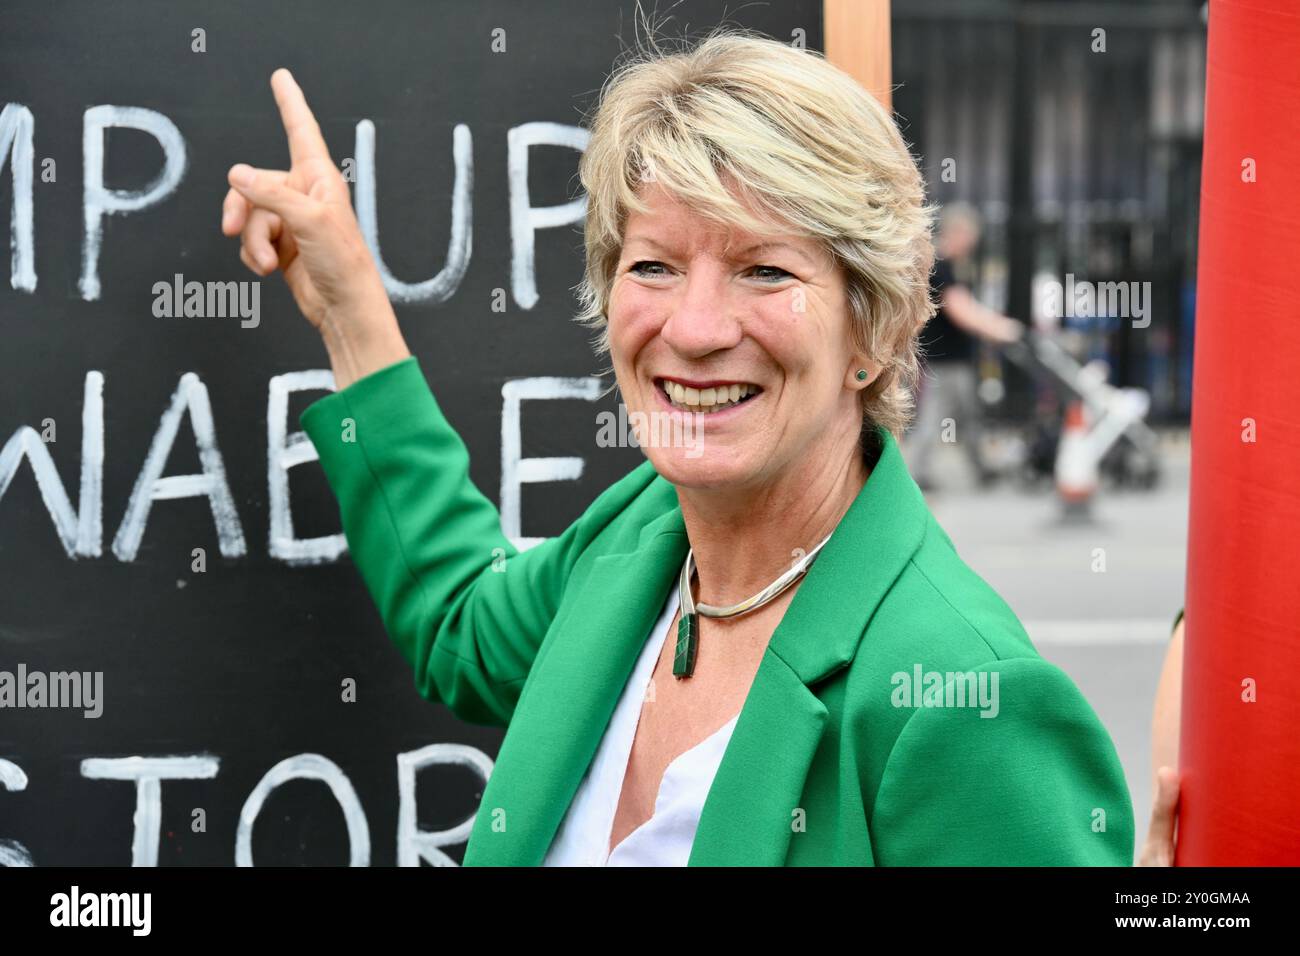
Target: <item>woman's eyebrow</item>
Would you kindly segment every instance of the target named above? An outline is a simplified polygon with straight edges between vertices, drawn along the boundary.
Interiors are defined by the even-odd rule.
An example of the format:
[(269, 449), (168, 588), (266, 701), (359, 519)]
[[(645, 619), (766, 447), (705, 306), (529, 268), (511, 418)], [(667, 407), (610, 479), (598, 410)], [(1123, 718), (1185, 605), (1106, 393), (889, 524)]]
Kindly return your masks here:
[(635, 243), (639, 243), (650, 246), (661, 252), (671, 252), (671, 250), (650, 236), (642, 234), (634, 234), (624, 239), (624, 247)]
[[(775, 241), (758, 242), (731, 255), (732, 260), (743, 259), (755, 253), (768, 252), (776, 250), (784, 250), (800, 257), (810, 266), (816, 267), (816, 261), (800, 248), (787, 242)], [(662, 253), (672, 253), (671, 249), (650, 236), (642, 234), (635, 234), (626, 238), (624, 245), (627, 246), (637, 242), (651, 247)]]
[(810, 266), (815, 267), (818, 263), (799, 247), (789, 243), (780, 241), (766, 241), (757, 243), (735, 253), (733, 257), (737, 259), (742, 259), (755, 253), (768, 252), (779, 250), (787, 251), (802, 258)]

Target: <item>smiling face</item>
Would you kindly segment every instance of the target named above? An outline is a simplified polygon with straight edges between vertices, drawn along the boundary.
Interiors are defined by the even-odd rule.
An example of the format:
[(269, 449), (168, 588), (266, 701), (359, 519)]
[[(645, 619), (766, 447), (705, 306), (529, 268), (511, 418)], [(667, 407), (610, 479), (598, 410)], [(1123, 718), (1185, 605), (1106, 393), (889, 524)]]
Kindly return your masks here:
[[(857, 392), (875, 377), (877, 369), (853, 350), (849, 308), (842, 271), (818, 241), (798, 235), (761, 236), (726, 227), (697, 214), (657, 186), (641, 194), (650, 210), (630, 213), (609, 299), (608, 332), (615, 374), (631, 420), (641, 419), (653, 428), (642, 446), (658, 472), (675, 485), (694, 488), (757, 488), (806, 475), (809, 468), (834, 467), (861, 453), (857, 442), (863, 416)], [(858, 367), (869, 371), (866, 383), (855, 380)]]

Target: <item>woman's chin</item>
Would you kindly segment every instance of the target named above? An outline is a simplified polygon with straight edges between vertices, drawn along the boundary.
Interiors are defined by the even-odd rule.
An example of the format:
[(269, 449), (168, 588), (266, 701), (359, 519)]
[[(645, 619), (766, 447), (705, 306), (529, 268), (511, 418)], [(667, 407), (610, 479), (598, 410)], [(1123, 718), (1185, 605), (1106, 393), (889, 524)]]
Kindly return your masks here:
[(679, 487), (703, 489), (742, 485), (753, 479), (755, 469), (746, 456), (719, 448), (711, 451), (706, 447), (659, 447), (643, 449), (658, 474), (674, 485)]

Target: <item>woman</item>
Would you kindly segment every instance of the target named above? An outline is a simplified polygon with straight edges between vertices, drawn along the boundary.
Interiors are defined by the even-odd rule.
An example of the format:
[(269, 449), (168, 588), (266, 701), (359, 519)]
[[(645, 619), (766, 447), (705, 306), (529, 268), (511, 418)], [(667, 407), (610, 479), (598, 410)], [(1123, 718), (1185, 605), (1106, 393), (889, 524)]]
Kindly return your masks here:
[(465, 864), (1131, 864), (1134, 834), (1130, 797), (1110, 737), (1062, 671), (1040, 659), (1012, 611), (957, 555), (905, 468), (896, 443), (910, 416), (918, 332), (934, 310), (926, 291), (932, 256), (922, 178), (885, 109), (820, 55), (734, 32), (720, 33), (677, 55), (653, 53), (620, 68), (605, 89), (579, 170), (588, 198), (582, 318), (597, 327), (629, 414), (667, 422), (691, 440), (646, 443), (647, 461), (606, 490), (564, 533), (520, 554), (501, 533), (496, 509), (469, 482), (466, 448), (443, 416), (401, 334), (339, 176), (300, 91), (284, 69), (271, 78), (291, 147), (289, 171), (232, 167), (222, 230), (242, 237), (240, 257), (259, 276), (281, 268), (303, 313), (321, 332), (339, 388), (300, 416), (337, 498), (350, 549), (391, 636), (414, 667), (418, 692), (471, 722), (509, 726), (466, 847)]

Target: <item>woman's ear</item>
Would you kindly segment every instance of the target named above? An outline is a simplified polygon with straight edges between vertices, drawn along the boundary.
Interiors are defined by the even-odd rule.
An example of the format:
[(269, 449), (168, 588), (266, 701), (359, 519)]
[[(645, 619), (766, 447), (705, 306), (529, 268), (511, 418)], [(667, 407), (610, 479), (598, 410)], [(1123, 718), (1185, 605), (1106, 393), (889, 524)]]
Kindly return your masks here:
[(852, 390), (862, 390), (869, 386), (880, 374), (881, 366), (868, 360), (863, 356), (855, 356), (854, 362), (850, 366), (847, 372), (845, 381), (846, 387)]

